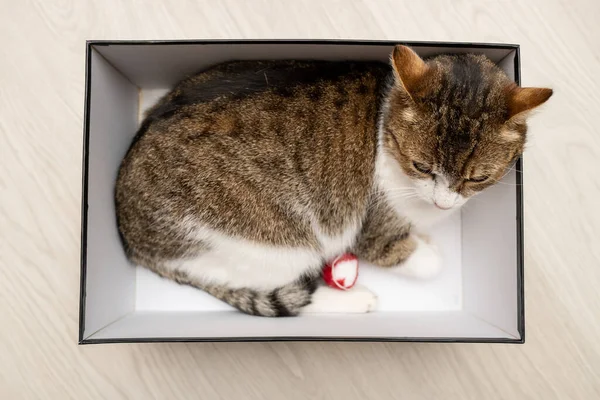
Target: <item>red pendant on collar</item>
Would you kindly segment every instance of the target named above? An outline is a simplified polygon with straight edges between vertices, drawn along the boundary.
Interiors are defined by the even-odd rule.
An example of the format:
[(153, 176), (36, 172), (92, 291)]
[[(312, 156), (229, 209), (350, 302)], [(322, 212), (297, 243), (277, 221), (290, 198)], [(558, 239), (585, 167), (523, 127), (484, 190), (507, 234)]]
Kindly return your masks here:
[(354, 286), (358, 277), (358, 259), (354, 254), (346, 253), (339, 256), (325, 266), (323, 270), (323, 278), (328, 286), (342, 290), (348, 290)]

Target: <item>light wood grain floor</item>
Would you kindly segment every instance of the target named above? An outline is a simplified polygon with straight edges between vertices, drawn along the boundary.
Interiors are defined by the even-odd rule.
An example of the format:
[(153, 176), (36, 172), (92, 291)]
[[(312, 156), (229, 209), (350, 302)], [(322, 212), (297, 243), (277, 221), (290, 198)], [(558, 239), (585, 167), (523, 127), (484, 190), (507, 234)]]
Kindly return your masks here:
[[(600, 3), (596, 0), (404, 1), (282, 1), (274, 0), (150, 1), (0, 0), (0, 399), (84, 399), (330, 399), (587, 399), (600, 399), (600, 155)], [(524, 85), (549, 85), (555, 88), (555, 96), (531, 124), (531, 141), (525, 160), (527, 344), (523, 345), (365, 344), (322, 343), (105, 345), (77, 347), (81, 162), (85, 39), (132, 39), (219, 38), (340, 38), (507, 42), (522, 44), (522, 76)]]

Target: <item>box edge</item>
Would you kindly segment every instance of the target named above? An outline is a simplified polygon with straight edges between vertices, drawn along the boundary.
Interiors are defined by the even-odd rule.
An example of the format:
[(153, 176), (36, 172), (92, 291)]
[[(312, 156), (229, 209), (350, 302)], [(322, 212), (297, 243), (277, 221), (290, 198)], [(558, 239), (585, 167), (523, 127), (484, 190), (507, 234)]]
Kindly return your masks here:
[(473, 42), (450, 42), (428, 41), (379, 40), (351, 39), (186, 39), (164, 40), (132, 40), (126, 39), (106, 40), (102, 39), (98, 40), (91, 39), (86, 42), (95, 46), (128, 45), (175, 45), (198, 44), (314, 44), (381, 45), (387, 45), (402, 44), (411, 46), (460, 47), (464, 47), (510, 49), (514, 50), (518, 48), (519, 44), (505, 43)]
[(93, 45), (92, 41), (86, 40), (85, 84), (84, 105), (83, 130), (82, 178), (81, 210), (80, 275), (79, 317), (79, 340), (80, 344), (84, 340), (85, 320), (86, 282), (87, 268), (87, 232), (88, 184), (89, 144), (89, 136), (91, 92), (91, 54)]
[(411, 46), (462, 47), (509, 49), (515, 50), (515, 82), (520, 85), (520, 44), (469, 42), (404, 41), (384, 40), (320, 39), (288, 39), (268, 40), (246, 39), (172, 40), (95, 40), (86, 40), (85, 92), (82, 170), (82, 183), (80, 269), (79, 332), (78, 345), (94, 344), (123, 343), (169, 343), (182, 342), (186, 343), (201, 342), (217, 343), (222, 342), (304, 342), (308, 341), (331, 342), (379, 342), (438, 343), (496, 343), (525, 344), (524, 275), (524, 235), (522, 177), (522, 158), (517, 159), (517, 274), (518, 330), (520, 338), (511, 339), (507, 338), (372, 338), (288, 337), (282, 338), (272, 337), (250, 338), (135, 338), (96, 339), (84, 338), (85, 322), (85, 309), (87, 249), (88, 168), (89, 158), (89, 123), (91, 76), (91, 53), (94, 46), (127, 45), (182, 44), (229, 44), (234, 43), (249, 44), (329, 44), (366, 45), (382, 45), (405, 44)]
[[(525, 343), (525, 302), (524, 259), (525, 248), (524, 239), (524, 201), (523, 178), (523, 155), (517, 161), (516, 166), (517, 216), (517, 305), (518, 311), (517, 331), (519, 332), (521, 343)], [(516, 45), (514, 65), (515, 73), (515, 81), (520, 87), (521, 83), (521, 72), (520, 45)]]

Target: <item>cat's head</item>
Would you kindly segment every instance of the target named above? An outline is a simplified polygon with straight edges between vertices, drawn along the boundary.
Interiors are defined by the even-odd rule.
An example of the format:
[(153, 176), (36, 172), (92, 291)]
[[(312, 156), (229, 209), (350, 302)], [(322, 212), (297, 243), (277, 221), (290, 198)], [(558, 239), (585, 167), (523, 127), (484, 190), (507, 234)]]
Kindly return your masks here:
[(552, 95), (552, 90), (543, 88), (519, 88), (507, 75), (484, 56), (471, 54), (438, 56), (425, 61), (409, 48), (404, 46), (397, 46), (390, 58), (395, 78), (388, 93), (381, 123), (383, 150), (396, 161), (404, 176), (402, 184), (410, 186), (421, 200), (443, 209), (459, 208), (470, 197), (501, 179), (515, 160), (521, 155), (526, 139), (526, 118), (530, 111), (542, 104)]

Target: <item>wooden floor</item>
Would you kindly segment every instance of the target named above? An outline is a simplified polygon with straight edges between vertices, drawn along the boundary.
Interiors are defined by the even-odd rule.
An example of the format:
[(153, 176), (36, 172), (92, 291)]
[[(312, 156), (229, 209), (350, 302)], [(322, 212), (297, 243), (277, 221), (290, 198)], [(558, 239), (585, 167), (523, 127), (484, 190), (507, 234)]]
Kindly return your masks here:
[[(8, 399), (307, 399), (544, 399), (600, 399), (600, 58), (599, 0), (414, 1), (410, 0), (281, 1), (277, 0), (148, 1), (0, 0), (0, 364), (0, 399)], [(215, 38), (337, 38), (505, 42), (521, 44), (523, 85), (549, 85), (555, 89), (555, 96), (531, 124), (531, 139), (525, 160), (526, 270), (527, 344), (522, 345), (378, 344), (361, 343), (181, 344), (77, 346), (81, 163), (85, 39), (140, 39)]]

